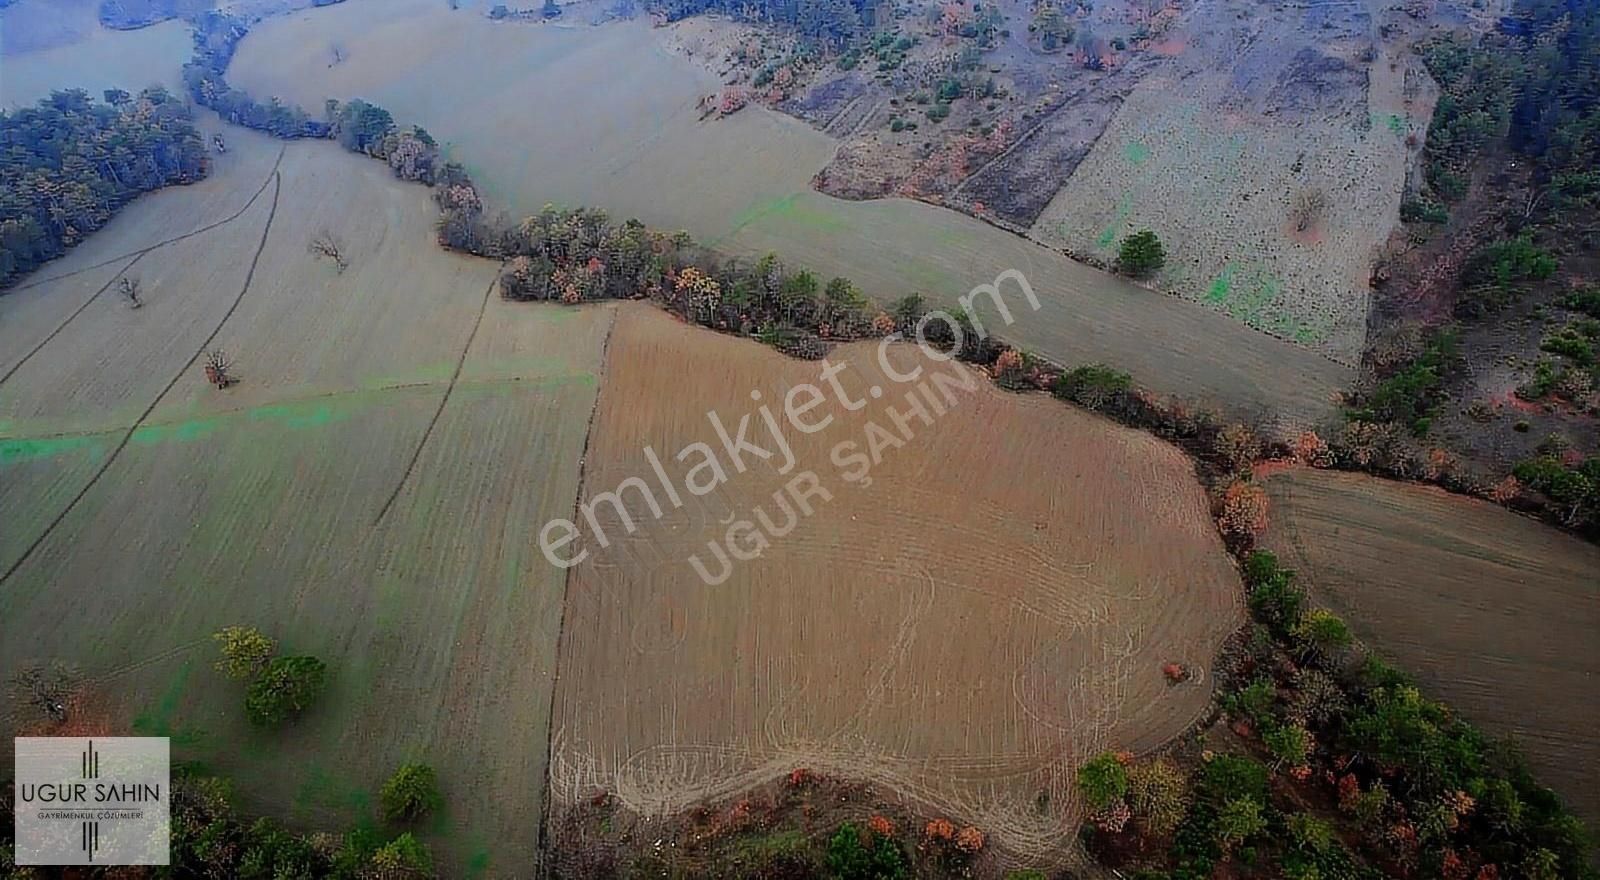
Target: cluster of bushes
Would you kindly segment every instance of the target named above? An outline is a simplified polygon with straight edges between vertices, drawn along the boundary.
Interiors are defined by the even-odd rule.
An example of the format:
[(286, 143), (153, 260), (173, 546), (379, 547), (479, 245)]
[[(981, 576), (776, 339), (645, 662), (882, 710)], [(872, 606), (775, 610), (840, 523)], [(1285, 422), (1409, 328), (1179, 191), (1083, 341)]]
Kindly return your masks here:
[(307, 656), (275, 657), (276, 645), (271, 639), (252, 627), (230, 626), (213, 634), (222, 654), (214, 668), (232, 678), (247, 681), (245, 705), (247, 717), (254, 724), (266, 727), (280, 726), (300, 716), (317, 700), (326, 688), (326, 665), (318, 658)]
[(1481, 248), (1471, 256), (1463, 268), (1460, 280), (1461, 292), (1454, 310), (1459, 318), (1480, 318), (1500, 311), (1520, 298), (1531, 283), (1548, 279), (1555, 274), (1558, 264), (1554, 255), (1534, 243), (1530, 235), (1525, 234), (1517, 237), (1492, 243)]
[(1555, 455), (1542, 456), (1518, 463), (1513, 469), (1513, 476), (1525, 487), (1541, 494), (1549, 499), (1560, 521), (1565, 525), (1592, 533), (1600, 532), (1600, 456), (1591, 456), (1571, 463)]
[(57, 91), (28, 108), (0, 112), (0, 287), (58, 256), (106, 224), (121, 207), (142, 193), (170, 185), (188, 183), (206, 175), (205, 147), (184, 104), (161, 88), (151, 88), (133, 96), (122, 90), (106, 90), (104, 103), (97, 103), (83, 90)]
[[(1081, 767), (1077, 785), (1090, 812), (1084, 835), (1097, 852), (1129, 851), (1105, 845), (1107, 837), (1131, 833), (1166, 845), (1139, 878), (1206, 878), (1223, 859), (1234, 859), (1266, 875), (1297, 878), (1377, 878), (1397, 873), (1444, 877), (1593, 878), (1585, 832), (1551, 792), (1535, 783), (1511, 746), (1490, 741), (1443, 706), (1426, 699), (1400, 674), (1372, 656), (1361, 658), (1341, 620), (1325, 611), (1309, 608), (1293, 574), (1267, 552), (1246, 554), (1243, 569), (1255, 628), (1228, 671), (1234, 684), (1220, 701), (1233, 729), (1249, 746), (1249, 754), (1204, 754), (1190, 781), (1168, 764), (1157, 786), (1144, 779), (1162, 760), (1140, 766), (1127, 754), (1103, 753)], [(1324, 787), (1338, 809), (1313, 816), (1302, 805), (1321, 799), (1289, 794), (1296, 787)]]
[(1398, 366), (1387, 375), (1379, 376), (1371, 391), (1354, 393), (1346, 414), (1352, 421), (1389, 422), (1403, 425), (1414, 435), (1420, 437), (1428, 434), (1433, 414), (1444, 398), (1443, 383), (1460, 364), (1459, 337), (1454, 328), (1446, 327), (1432, 333), (1420, 355)]

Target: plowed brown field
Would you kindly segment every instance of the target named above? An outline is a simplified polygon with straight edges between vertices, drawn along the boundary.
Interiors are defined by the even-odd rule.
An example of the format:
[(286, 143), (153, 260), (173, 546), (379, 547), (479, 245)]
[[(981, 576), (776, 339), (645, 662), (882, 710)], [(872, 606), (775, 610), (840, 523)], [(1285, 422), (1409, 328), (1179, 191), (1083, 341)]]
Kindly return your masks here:
[(1600, 548), (1494, 506), (1429, 488), (1327, 471), (1293, 470), (1274, 475), (1265, 482), (1273, 503), (1266, 545), (1299, 571), (1315, 599), (1347, 618), (1361, 639), (1418, 679), (1425, 692), (1442, 699), (1493, 734), (1513, 734), (1525, 748), (1535, 771), (1589, 819), (1600, 817), (1600, 793), (1594, 771), (1600, 764), (1600, 702), (1593, 697), (1600, 655)]
[[(1047, 399), (1009, 395), (955, 364), (933, 365), (908, 345), (889, 350), (890, 363), (903, 373), (914, 361), (972, 381), (929, 426), (913, 418), (908, 440), (887, 411), (908, 411), (905, 386), (885, 379), (874, 345), (849, 346), (836, 354), (850, 366), (838, 381), (866, 406), (851, 414), (831, 401), (811, 414), (839, 416), (819, 434), (789, 432), (798, 463), (787, 476), (758, 461), (739, 474), (724, 456), (728, 481), (699, 497), (684, 491), (687, 468), (674, 455), (695, 440), (722, 449), (705, 413), (715, 410), (729, 429), (763, 402), (782, 401), (788, 388), (818, 379), (819, 364), (793, 361), (755, 343), (706, 334), (642, 305), (619, 314), (588, 450), (583, 501), (636, 476), (657, 485), (643, 450), (650, 445), (685, 502), (656, 517), (635, 490), (624, 496), (640, 527), (629, 536), (619, 517), (600, 515), (609, 546), (584, 533), (590, 556), (570, 572), (551, 752), (551, 793), (557, 806), (604, 789), (644, 813), (661, 813), (802, 767), (880, 781), (912, 799), (978, 824), (1019, 852), (1042, 855), (1071, 848), (1077, 809), (1071, 783), (1076, 764), (1100, 748), (1151, 748), (1183, 730), (1205, 708), (1211, 692), (1206, 666), (1240, 618), (1238, 579), (1213, 529), (1189, 460), (1173, 446)], [(687, 562), (696, 553), (715, 577), (719, 568), (705, 544), (759, 508), (772, 546), (712, 587)], [(853, 439), (866, 451), (871, 422), (901, 439), (868, 472), (830, 457), (836, 444)], [(830, 498), (812, 495), (812, 516), (795, 503), (793, 531), (772, 494), (808, 470)], [(1169, 686), (1160, 669), (1169, 659), (1192, 665), (1197, 680)]]

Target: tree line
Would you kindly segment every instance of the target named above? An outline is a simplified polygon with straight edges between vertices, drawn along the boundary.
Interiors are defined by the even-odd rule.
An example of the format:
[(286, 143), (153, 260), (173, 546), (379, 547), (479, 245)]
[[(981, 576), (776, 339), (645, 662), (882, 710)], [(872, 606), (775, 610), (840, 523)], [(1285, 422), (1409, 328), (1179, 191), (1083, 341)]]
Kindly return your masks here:
[(119, 89), (106, 90), (102, 104), (80, 89), (57, 91), (28, 108), (0, 113), (0, 287), (58, 256), (107, 223), (118, 210), (140, 194), (168, 185), (194, 182), (207, 173), (204, 145), (185, 104), (161, 88), (151, 88), (134, 95)]

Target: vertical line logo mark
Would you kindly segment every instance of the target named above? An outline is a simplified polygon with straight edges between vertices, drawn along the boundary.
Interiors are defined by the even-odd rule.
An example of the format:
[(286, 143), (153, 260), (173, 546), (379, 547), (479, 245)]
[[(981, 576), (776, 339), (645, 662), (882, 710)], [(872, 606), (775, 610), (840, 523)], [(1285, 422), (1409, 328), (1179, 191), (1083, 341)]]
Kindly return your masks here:
[(83, 779), (94, 779), (99, 777), (99, 753), (94, 747), (92, 739), (81, 757), (81, 770)]

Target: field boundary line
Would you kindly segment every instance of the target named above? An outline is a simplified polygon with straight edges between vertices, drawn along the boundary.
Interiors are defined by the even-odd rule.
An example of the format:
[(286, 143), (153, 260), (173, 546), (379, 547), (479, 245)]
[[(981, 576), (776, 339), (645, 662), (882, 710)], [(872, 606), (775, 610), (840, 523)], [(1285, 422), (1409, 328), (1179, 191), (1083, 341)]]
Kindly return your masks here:
[[(547, 863), (549, 842), (548, 827), (553, 791), (551, 784), (551, 763), (553, 755), (554, 723), (565, 634), (566, 611), (569, 604), (575, 566), (568, 566), (564, 572), (562, 597), (558, 612), (555, 657), (552, 673), (549, 708), (547, 715), (545, 763), (536, 851), (539, 855), (538, 871), (541, 876), (550, 877), (551, 866)], [(613, 308), (601, 349), (597, 374), (595, 397), (587, 422), (579, 459), (577, 486), (573, 504), (573, 519), (577, 518), (584, 494), (588, 456), (595, 422), (605, 387), (605, 377), (609, 361), (609, 348), (616, 326), (621, 317), (620, 309)]]
[(271, 180), (275, 182), (272, 203), (256, 249), (239, 292), (213, 330), (126, 432), (121, 440), (91, 477), (41, 533), (0, 576), (0, 585), (4, 585), (22, 566), (93, 487), (124, 450), (137, 430), (213, 341), (240, 305), (251, 284), (261, 256), (264, 250), (276, 212), (281, 191), (281, 175), (275, 169)]
[(373, 528), (379, 525), (392, 507), (411, 475), (432, 433), (456, 387), (470, 349), (479, 331), (491, 295), (499, 280), (498, 270), (485, 289), (478, 312), (467, 340), (461, 351), (445, 392), (416, 447), (403, 473), (372, 523)]
[(232, 222), (249, 210), (278, 172), (287, 144), (283, 144), (280, 149), (272, 167), (258, 189), (244, 205), (230, 216), (182, 234), (86, 267), (45, 278), (31, 280), (6, 291), (0, 291), (0, 295), (21, 291), (43, 284), (65, 279), (112, 264), (125, 258), (141, 256), (149, 252), (207, 232)]

